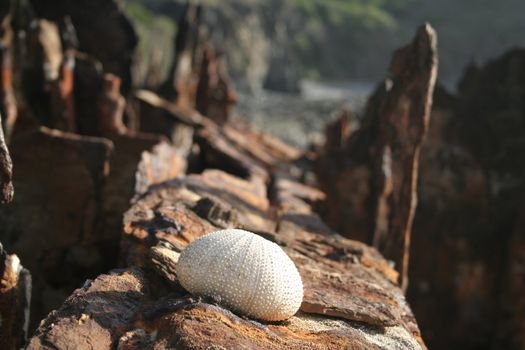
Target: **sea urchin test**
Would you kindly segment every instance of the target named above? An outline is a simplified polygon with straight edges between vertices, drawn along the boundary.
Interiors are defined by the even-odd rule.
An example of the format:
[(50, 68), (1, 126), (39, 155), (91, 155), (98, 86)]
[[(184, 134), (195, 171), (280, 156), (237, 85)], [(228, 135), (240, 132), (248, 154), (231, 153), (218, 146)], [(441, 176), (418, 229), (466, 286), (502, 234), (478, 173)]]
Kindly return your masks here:
[(181, 254), (176, 267), (177, 276), (182, 286), (192, 294), (211, 297), (219, 297), (222, 303), (233, 310), (253, 318), (271, 321), (284, 320), (294, 315), (298, 310), (302, 302), (303, 294), (303, 286), (298, 270), (292, 261), (278, 245), (255, 234), (244, 230), (236, 229), (228, 229), (211, 233), (192, 242)]

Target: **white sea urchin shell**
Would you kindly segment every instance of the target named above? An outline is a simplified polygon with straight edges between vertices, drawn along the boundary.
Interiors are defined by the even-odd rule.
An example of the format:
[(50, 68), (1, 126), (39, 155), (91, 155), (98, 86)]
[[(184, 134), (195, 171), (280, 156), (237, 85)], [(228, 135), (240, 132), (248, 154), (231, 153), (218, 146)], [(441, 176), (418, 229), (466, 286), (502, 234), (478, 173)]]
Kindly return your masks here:
[(255, 234), (244, 230), (236, 229), (229, 229), (211, 233), (196, 240), (183, 250), (178, 261), (176, 269), (177, 276), (182, 286), (192, 294), (212, 297), (217, 295), (225, 305), (238, 312), (257, 319), (275, 321), (287, 319), (297, 312), (302, 302), (303, 294), (303, 287), (300, 275), (293, 262), (278, 245)]

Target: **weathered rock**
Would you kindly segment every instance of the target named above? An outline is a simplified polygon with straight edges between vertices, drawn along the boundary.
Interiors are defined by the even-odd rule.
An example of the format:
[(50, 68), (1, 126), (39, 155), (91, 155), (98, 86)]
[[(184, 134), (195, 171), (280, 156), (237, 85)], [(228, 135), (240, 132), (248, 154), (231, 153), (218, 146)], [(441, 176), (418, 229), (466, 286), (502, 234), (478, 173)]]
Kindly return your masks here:
[(51, 112), (54, 117), (53, 127), (62, 130), (70, 132), (75, 132), (77, 129), (76, 113), (74, 95), (74, 78), (75, 56), (74, 51), (70, 50), (65, 52), (63, 61), (61, 63), (59, 79), (50, 84), (52, 93), (51, 99), (52, 103), (52, 108)]
[(118, 1), (110, 0), (81, 0), (73, 2), (58, 0), (54, 0), (47, 2), (31, 1), (37, 15), (41, 18), (45, 18), (58, 23), (63, 21), (64, 16), (69, 16), (74, 27), (78, 38), (79, 50), (95, 57), (102, 63), (104, 72), (115, 74), (122, 79), (122, 94), (127, 95), (131, 89), (132, 81), (131, 65), (133, 52), (137, 44), (137, 37), (132, 25), (122, 11)]
[[(311, 206), (325, 196), (321, 191), (298, 182), (287, 164), (298, 156), (295, 150), (247, 129), (228, 127), (220, 129), (210, 122), (204, 120), (197, 140), (204, 154), (203, 173), (184, 176), (178, 173), (177, 152), (165, 144), (157, 145), (153, 151), (143, 153), (137, 173), (136, 199), (125, 215), (121, 245), (121, 264), (138, 265), (143, 269), (129, 269), (101, 276), (75, 292), (63, 305), (44, 320), (30, 342), (29, 348), (83, 348), (95, 344), (102, 349), (166, 348), (176, 342), (181, 348), (201, 348), (213, 343), (216, 347), (289, 348), (370, 348), (417, 349), (424, 348), (417, 325), (396, 282), (397, 274), (374, 249), (334, 234), (314, 212)], [(205, 234), (226, 227), (235, 227), (248, 229), (280, 244), (297, 265), (305, 284), (305, 298), (300, 312), (286, 323), (262, 323), (242, 318), (223, 308), (217, 301), (193, 299), (178, 284), (175, 272), (177, 253), (195, 239)], [(128, 159), (113, 165), (127, 173), (132, 162)], [(242, 129), (252, 142), (252, 149), (239, 135)], [(127, 181), (111, 188), (128, 189)], [(126, 149), (114, 138), (115, 149)], [(104, 194), (102, 206), (111, 204)], [(219, 165), (230, 174), (213, 168)], [(234, 176), (243, 168), (243, 177)], [(229, 159), (226, 163), (216, 159)]]
[(290, 319), (286, 325), (280, 324), (262, 324), (248, 319), (244, 319), (220, 307), (205, 303), (177, 299), (166, 301), (158, 306), (167, 310), (150, 318), (146, 324), (145, 331), (146, 335), (142, 339), (151, 339), (151, 334), (156, 333), (156, 339), (152, 340), (149, 349), (158, 348), (166, 348), (165, 344), (176, 343), (183, 349), (200, 349), (209, 348), (211, 343), (217, 349), (241, 348), (258, 349), (324, 349), (359, 348), (374, 349), (417, 349), (421, 346), (412, 339), (410, 334), (403, 328), (397, 327), (387, 327), (382, 330), (364, 327), (360, 327), (353, 323), (344, 320), (322, 317), (300, 313)]
[(169, 242), (173, 246), (180, 248), (184, 246), (194, 239), (209, 232), (228, 227), (239, 227), (254, 231), (271, 231), (275, 229), (275, 223), (270, 219), (269, 206), (264, 185), (247, 181), (216, 170), (208, 170), (200, 175), (192, 175), (174, 180), (159, 186), (149, 193), (136, 203), (132, 207), (124, 216), (124, 234), (121, 250), (122, 260), (128, 263), (145, 261), (148, 246), (160, 240)]
[[(410, 268), (409, 272), (410, 280), (407, 297), (422, 329), (423, 335), (430, 347), (447, 348), (453, 345), (457, 348), (474, 348), (488, 344), (492, 326), (482, 321), (492, 314), (492, 288), (499, 284), (497, 275), (489, 270), (489, 261), (495, 258), (493, 246), (482, 247), (487, 244), (486, 228), (488, 224), (489, 205), (487, 185), (487, 177), (476, 160), (462, 148), (448, 143), (429, 142), (424, 143), (421, 153), (418, 193), (419, 200), (413, 230)], [(488, 260), (483, 259), (484, 251), (493, 257)], [(449, 318), (453, 311), (454, 319)], [(427, 303), (430, 298), (433, 302)]]
[(521, 154), (523, 150), (522, 120), (524, 111), (520, 98), (524, 90), (524, 50), (513, 50), (498, 59), (487, 63), (484, 67), (469, 67), (459, 85), (457, 99), (441, 99), (437, 93), (430, 129), (431, 133), (422, 150), (418, 211), (414, 222), (412, 255), (414, 263), (410, 267), (411, 284), (407, 296), (422, 328), (425, 339), (431, 348), (455, 348), (468, 349), (491, 348), (519, 349), (523, 348), (523, 299), (521, 263), (522, 256), (523, 224), (521, 220), (524, 188)]
[(36, 26), (32, 27), (26, 40), (18, 45), (26, 45), (28, 51), (21, 65), (24, 97), (32, 113), (41, 124), (48, 127), (64, 131), (99, 136), (96, 114), (98, 104), (94, 103), (101, 92), (103, 79), (100, 62), (88, 55), (76, 52), (74, 48), (64, 48), (61, 43), (68, 38), (61, 38), (59, 28), (56, 23), (45, 20), (39, 20)]
[[(248, 181), (214, 170), (203, 174), (184, 177), (153, 187), (134, 204), (124, 217), (124, 230), (121, 253), (124, 262), (153, 268), (156, 272), (144, 270), (150, 293), (149, 298), (125, 327), (106, 326), (107, 339), (119, 339), (101, 347), (105, 349), (116, 346), (120, 349), (164, 349), (175, 343), (181, 348), (190, 349), (206, 348), (211, 344), (218, 348), (232, 348), (281, 349), (362, 348), (417, 349), (424, 348), (416, 323), (400, 290), (396, 285), (397, 274), (375, 250), (363, 244), (343, 238), (330, 232), (322, 232), (313, 227), (306, 231), (302, 226), (287, 222), (285, 216), (288, 211), (283, 208), (279, 217), (259, 211), (267, 192), (252, 190)], [(276, 323), (266, 322), (262, 323), (238, 316), (221, 306), (220, 301), (196, 299), (189, 296), (177, 282), (175, 267), (179, 251), (196, 238), (218, 229), (215, 215), (209, 216), (209, 205), (203, 208), (203, 200), (214, 201), (215, 209), (222, 213), (235, 210), (240, 227), (244, 227), (242, 222), (248, 212), (279, 224), (259, 229), (260, 234), (282, 245), (299, 269), (305, 286), (305, 298), (300, 312), (286, 322)], [(61, 309), (42, 324), (69, 322), (73, 330), (84, 326), (74, 324), (81, 316), (85, 304), (79, 299), (72, 305), (72, 296)], [(318, 198), (319, 191), (285, 183), (278, 186), (276, 192), (285, 191), (287, 195), (276, 194), (276, 198)], [(61, 337), (51, 338), (48, 334), (45, 339), (60, 349)], [(42, 340), (46, 327), (42, 326), (31, 342)], [(124, 314), (117, 310), (114, 319), (121, 319)], [(89, 334), (86, 339), (97, 339), (98, 334)], [(115, 281), (120, 277), (101, 276)], [(228, 221), (228, 215), (222, 215), (223, 220)], [(133, 295), (130, 291), (119, 295)], [(72, 310), (65, 316), (63, 310)], [(85, 327), (78, 332), (87, 332)], [(243, 203), (253, 203), (246, 207)]]
[(191, 81), (195, 73), (194, 70), (196, 62), (194, 57), (198, 43), (198, 31), (200, 22), (201, 6), (194, 1), (188, 1), (183, 14), (178, 23), (177, 33), (174, 44), (174, 59), (167, 79), (161, 87), (160, 92), (166, 99), (173, 102), (182, 107), (193, 107), (195, 103), (194, 87)]
[[(3, 118), (2, 123), (6, 138), (9, 139), (13, 131), (18, 114), (18, 110), (13, 85), (12, 48), (11, 43), (11, 39), (3, 38), (11, 35), (9, 27), (1, 30), (4, 34), (0, 36), (0, 114)], [(3, 22), (2, 26), (8, 26), (8, 22), (0, 16), (0, 22)]]
[(270, 193), (271, 199), (277, 207), (281, 213), (285, 213), (312, 214), (312, 208), (316, 203), (325, 199), (325, 194), (316, 188), (308, 186), (296, 181), (286, 174), (278, 173), (273, 175), (273, 182), (272, 193)]
[(405, 291), (408, 283), (408, 267), (413, 219), (417, 203), (417, 179), (420, 148), (428, 127), (434, 87), (437, 75), (437, 39), (435, 31), (428, 24), (419, 28), (412, 43), (394, 53), (390, 69), (392, 74), (392, 86), (384, 100), (380, 110), (379, 142), (374, 175), (374, 240), (374, 245), (389, 259), (393, 260), (397, 269), (400, 273), (402, 287)]
[(517, 221), (506, 248), (508, 257), (505, 265), (506, 267), (502, 290), (499, 300), (500, 307), (498, 325), (495, 335), (495, 346), (499, 348), (518, 349), (525, 347), (525, 338), (524, 334), (525, 330), (525, 299), (522, 294), (525, 289), (525, 227), (524, 216), (520, 214), (520, 218)]
[(35, 334), (30, 341), (26, 349), (66, 349), (71, 348), (80, 349), (110, 349), (115, 346), (119, 337), (131, 326), (135, 315), (148, 299), (149, 285), (145, 279), (144, 272), (138, 269), (114, 271), (106, 275), (102, 275), (93, 281), (87, 280), (83, 287), (78, 289), (65, 301), (63, 306), (50, 314), (40, 325)]
[(27, 101), (27, 106), (31, 109), (32, 113), (41, 124), (48, 127), (58, 127), (65, 128), (65, 123), (60, 112), (64, 106), (58, 93), (63, 55), (59, 32), (55, 23), (46, 20), (40, 19), (31, 27), (27, 34), (26, 47), (27, 52), (23, 67), (21, 67), (22, 87), (24, 97)]
[(100, 349), (165, 349), (174, 344), (183, 349), (198, 349), (209, 348), (210, 344), (219, 349), (227, 348), (282, 349), (338, 349), (342, 348), (393, 349), (420, 349), (421, 345), (414, 339), (412, 334), (401, 326), (375, 327), (330, 317), (308, 314), (300, 312), (285, 323), (261, 323), (238, 316), (220, 306), (187, 297), (185, 291), (174, 289), (168, 294), (163, 282), (154, 277), (150, 272), (136, 268), (111, 272), (89, 282), (67, 299), (64, 305), (45, 320), (29, 343), (28, 349), (63, 349), (73, 345), (80, 350), (95, 345)]
[(269, 176), (263, 165), (248, 155), (225, 135), (219, 127), (215, 125), (211, 125), (198, 131), (196, 135), (196, 141), (199, 145), (201, 150), (201, 158), (203, 163), (203, 167), (208, 168), (216, 168), (225, 170), (233, 174), (243, 178), (257, 177), (263, 181), (267, 180)]
[[(319, 173), (327, 188), (327, 207), (324, 212), (335, 210), (328, 218), (329, 224), (332, 220), (346, 222), (343, 226), (349, 230), (344, 233), (367, 242), (371, 242), (383, 252), (387, 258), (393, 260), (400, 275), (404, 289), (407, 284), (411, 229), (417, 200), (416, 191), (418, 164), (421, 143), (427, 130), (437, 69), (436, 34), (428, 24), (419, 28), (412, 43), (394, 53), (390, 69), (392, 75), (391, 79), (380, 86), (369, 101), (361, 129), (351, 136), (339, 157), (345, 159), (336, 171), (335, 191), (333, 178), (329, 176), (331, 169), (329, 164), (327, 170), (321, 159)], [(325, 155), (325, 163), (329, 162), (334, 148), (330, 143)], [(354, 234), (350, 228), (355, 224), (358, 232)], [(347, 187), (361, 190), (348, 192)]]
[(19, 258), (15, 255), (8, 255), (0, 243), (0, 274), (1, 272), (0, 287), (0, 348), (8, 350), (13, 350), (20, 349), (24, 344), (27, 338), (29, 319), (29, 311), (31, 296), (31, 276), (28, 270), (21, 265)]
[(149, 254), (150, 262), (154, 269), (167, 281), (174, 285), (177, 285), (176, 265), (180, 256), (180, 253), (173, 250), (169, 248), (159, 245), (151, 248)]
[(180, 124), (195, 127), (201, 126), (204, 121), (203, 117), (195, 110), (178, 106), (160, 97), (152, 92), (144, 90), (140, 90), (135, 93), (133, 102), (139, 116), (136, 125), (137, 130), (145, 132), (162, 134), (173, 140), (174, 137)]
[(98, 131), (100, 135), (121, 135), (127, 132), (123, 119), (125, 104), (125, 99), (120, 93), (121, 80), (117, 76), (110, 74), (106, 74), (104, 77), (104, 83), (97, 102), (98, 106), (98, 113), (96, 114), (98, 121)]
[(162, 142), (155, 145), (151, 151), (142, 151), (141, 159), (138, 164), (135, 176), (135, 194), (140, 195), (146, 193), (151, 186), (159, 184), (175, 178), (186, 172), (187, 162), (180, 154), (181, 149), (173, 146), (166, 142)]
[(12, 201), (14, 191), (12, 181), (12, 162), (5, 140), (2, 126), (0, 126), (0, 203), (4, 203)]
[(92, 56), (81, 53), (76, 53), (75, 58), (74, 83), (74, 92), (75, 108), (76, 124), (77, 128), (76, 132), (80, 134), (97, 136), (101, 135), (99, 131), (99, 120), (98, 116), (99, 108), (99, 101), (104, 84), (104, 73), (102, 63)]
[(59, 305), (63, 297), (70, 293), (83, 279), (97, 271), (107, 270), (111, 257), (104, 261), (101, 255), (104, 251), (103, 247), (97, 247), (97, 241), (93, 238), (98, 217), (101, 212), (100, 193), (103, 179), (107, 174), (112, 143), (104, 139), (79, 136), (43, 128), (20, 136), (13, 139), (11, 146), (13, 161), (16, 171), (15, 184), (17, 194), (12, 204), (0, 207), (0, 237), (8, 249), (17, 253), (24, 263), (33, 273), (34, 284), (32, 310), (32, 322), (37, 322), (50, 310)]
[(238, 118), (231, 123), (223, 125), (220, 130), (222, 133), (236, 148), (262, 164), (265, 168), (274, 169), (279, 167), (280, 163), (285, 163), (285, 168), (289, 167), (291, 162), (299, 158), (303, 154), (300, 150), (292, 146), (288, 145), (267, 133), (254, 131), (244, 120)]
[[(379, 85), (369, 98), (364, 113), (364, 117), (359, 129), (352, 133), (341, 148), (329, 147), (321, 152), (316, 160), (315, 169), (321, 189), (326, 193), (327, 199), (318, 209), (327, 223), (337, 231), (344, 235), (363, 242), (373, 243), (373, 226), (372, 209), (374, 157), (377, 152), (377, 145), (379, 141), (379, 133), (380, 107), (390, 87), (390, 82), (386, 81)], [(327, 141), (327, 144), (334, 145), (338, 142)], [(334, 135), (339, 139), (339, 135)]]
[(330, 123), (325, 127), (325, 143), (323, 146), (325, 153), (332, 153), (340, 151), (345, 149), (346, 145), (350, 136), (352, 132), (351, 127), (351, 122), (354, 116), (351, 110), (348, 109), (343, 111), (337, 119)]
[(114, 145), (114, 151), (111, 156), (110, 163), (110, 170), (101, 194), (102, 217), (100, 218), (102, 222), (98, 231), (99, 238), (113, 242), (115, 249), (117, 243), (121, 225), (121, 219), (123, 214), (127, 209), (131, 200), (135, 194), (135, 189), (137, 185), (135, 173), (145, 151), (151, 151), (155, 146), (164, 141), (162, 136), (154, 134), (139, 133), (131, 134), (127, 133), (120, 135), (115, 134), (109, 137)]
[(497, 59), (490, 61), (483, 67), (469, 67), (458, 85), (458, 105), (450, 128), (455, 141), (466, 147), (481, 163), (484, 167), (502, 176), (508, 173), (510, 177), (506, 183), (504, 179), (499, 179), (500, 186), (505, 187), (512, 186), (512, 179), (521, 177), (525, 170), (524, 164), (516, 164), (514, 155), (524, 150), (523, 132), (524, 128), (522, 123), (524, 108), (522, 101), (525, 76), (525, 70), (522, 65), (525, 60), (525, 49), (515, 49), (506, 53)]
[(199, 82), (197, 87), (195, 107), (199, 112), (213, 120), (219, 124), (223, 124), (228, 120), (232, 107), (236, 101), (236, 94), (231, 81), (227, 73), (220, 56), (209, 42), (204, 46), (202, 64), (199, 76)]
[[(19, 194), (11, 207), (0, 208), (1, 238), (35, 270), (35, 322), (56, 305), (86, 278), (90, 278), (117, 265), (116, 242), (121, 234), (120, 263), (126, 267), (88, 281), (40, 323), (27, 349), (124, 349), (207, 348), (211, 344), (218, 348), (369, 348), (418, 349), (425, 348), (415, 321), (396, 282), (397, 274), (374, 248), (337, 236), (311, 208), (324, 197), (324, 193), (299, 181), (305, 177), (304, 158), (298, 150), (253, 129), (240, 119), (228, 124), (228, 111), (235, 97), (221, 62), (210, 47), (200, 58), (199, 6), (189, 1), (177, 40), (177, 54), (170, 77), (171, 103), (143, 90), (136, 93), (127, 108), (123, 98), (131, 87), (130, 62), (136, 39), (129, 23), (114, 0), (76, 1), (53, 0), (45, 4), (32, 0), (37, 17), (45, 17), (30, 38), (37, 39), (25, 79), (29, 104), (44, 124), (84, 135), (104, 136), (109, 139), (76, 135), (45, 129), (17, 135), (12, 144)], [(305, 282), (305, 301), (299, 313), (286, 323), (263, 323), (234, 315), (217, 300), (195, 299), (181, 288), (174, 273), (178, 252), (195, 239), (211, 231), (233, 227), (245, 228), (281, 244), (296, 264)], [(202, 69), (198, 90), (195, 85), (199, 65)], [(209, 118), (192, 109), (197, 102), (198, 109)]]

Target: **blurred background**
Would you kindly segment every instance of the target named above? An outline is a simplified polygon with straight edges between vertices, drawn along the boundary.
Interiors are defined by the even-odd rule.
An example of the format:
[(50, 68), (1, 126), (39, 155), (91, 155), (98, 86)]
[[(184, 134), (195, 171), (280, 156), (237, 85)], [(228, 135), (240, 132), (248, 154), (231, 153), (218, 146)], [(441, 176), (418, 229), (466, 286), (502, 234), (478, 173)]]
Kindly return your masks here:
[[(318, 138), (325, 122), (335, 116), (342, 106), (349, 105), (359, 114), (369, 94), (377, 82), (384, 78), (393, 51), (410, 40), (416, 27), (427, 20), (438, 32), (439, 82), (453, 93), (464, 68), (470, 63), (479, 64), (499, 56), (512, 47), (525, 45), (524, 1), (518, 0), (441, 0), (241, 0), (229, 1), (205, 0), (204, 14), (216, 46), (224, 51), (229, 71), (242, 98), (238, 99), (237, 111), (252, 121), (257, 127), (265, 129), (296, 145), (303, 146)], [(167, 76), (173, 53), (173, 36), (177, 29), (175, 21), (182, 15), (183, 3), (167, 0), (125, 0), (124, 5), (125, 11), (133, 22), (140, 38), (136, 60), (138, 85), (154, 86)]]

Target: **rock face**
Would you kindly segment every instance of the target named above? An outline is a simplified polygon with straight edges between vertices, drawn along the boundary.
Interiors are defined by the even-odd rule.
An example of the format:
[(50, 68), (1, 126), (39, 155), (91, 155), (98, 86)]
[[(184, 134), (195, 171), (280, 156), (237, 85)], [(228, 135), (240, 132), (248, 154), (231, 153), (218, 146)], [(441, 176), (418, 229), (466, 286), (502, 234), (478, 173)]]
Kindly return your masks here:
[[(76, 136), (46, 129), (42, 129), (16, 138), (10, 146), (16, 171), (15, 183), (17, 194), (13, 203), (0, 207), (1, 232), (4, 243), (17, 253), (34, 275), (33, 321), (36, 322), (59, 303), (61, 298), (81, 282), (86, 270), (103, 268), (102, 257), (97, 246), (95, 235), (96, 229), (96, 219), (100, 212), (100, 203), (97, 199), (102, 181), (109, 164), (109, 155), (113, 147), (112, 143), (103, 139)], [(57, 284), (63, 287), (57, 288)]]
[(376, 159), (380, 163), (375, 165), (375, 173), (376, 177), (374, 205), (375, 210), (373, 243), (389, 259), (393, 260), (397, 269), (401, 274), (401, 284), (405, 290), (408, 282), (408, 267), (413, 220), (417, 203), (417, 176), (419, 168), (420, 148), (428, 128), (433, 93), (437, 75), (437, 39), (435, 31), (428, 24), (419, 28), (411, 44), (396, 51), (393, 56), (390, 69), (392, 74), (392, 86), (387, 94), (379, 112), (380, 117), (378, 154)]
[(4, 203), (12, 201), (13, 196), (12, 171), (12, 162), (5, 140), (3, 131), (3, 127), (0, 126), (0, 203)]
[(209, 44), (205, 45), (202, 52), (202, 63), (200, 73), (199, 82), (197, 87), (196, 108), (199, 112), (220, 124), (225, 123), (236, 100), (236, 95), (231, 82), (226, 72), (224, 64), (215, 49)]
[[(355, 348), (425, 349), (418, 326), (397, 282), (398, 274), (374, 248), (338, 236), (314, 211), (315, 203), (325, 198), (324, 192), (307, 184), (313, 184), (309, 155), (266, 134), (254, 131), (242, 118), (231, 119), (228, 112), (235, 99), (217, 55), (200, 35), (199, 8), (191, 1), (179, 26), (178, 47), (183, 48), (174, 64), (169, 101), (148, 90), (129, 94), (131, 52), (136, 43), (134, 33), (115, 0), (71, 1), (54, 0), (46, 3), (35, 1), (19, 1), (20, 21), (2, 22), (15, 31), (14, 52), (20, 53), (15, 66), (19, 100), (15, 127), (9, 145), (14, 164), (17, 195), (11, 205), (0, 207), (0, 237), (8, 249), (17, 253), (34, 275), (29, 349), (130, 349), (207, 348), (211, 345), (218, 348), (336, 349)], [(196, 239), (214, 230), (242, 228), (280, 246), (296, 266), (304, 285), (304, 300), (294, 305), (295, 316), (280, 322), (263, 322), (238, 315), (232, 305), (215, 298), (194, 298), (180, 286), (177, 265), (180, 251)], [(7, 348), (20, 348), (27, 329), (29, 279), (16, 258), (2, 253), (3, 271), (0, 292), (1, 334)], [(10, 199), (10, 164), (5, 143), (0, 139), (0, 183), (4, 202)]]
[[(525, 89), (524, 73), (525, 53), (521, 50), (513, 50), (481, 67), (469, 67), (458, 87), (458, 98), (436, 95), (437, 103), (430, 128), (432, 137), (425, 144), (422, 153), (419, 193), (420, 205), (414, 222), (413, 261), (410, 272), (413, 285), (409, 288), (408, 295), (429, 346), (433, 348), (476, 349), (498, 348), (521, 349), (525, 343), (523, 335), (523, 273), (523, 223), (521, 219), (524, 187), (521, 154), (524, 149), (521, 121), (525, 113), (521, 97)], [(431, 305), (423, 301), (429, 298), (438, 302)], [(454, 321), (450, 321), (450, 311), (455, 313)], [(494, 320), (490, 324), (482, 320)]]
[(27, 338), (29, 319), (29, 310), (31, 295), (31, 274), (21, 264), (19, 258), (14, 254), (8, 255), (0, 243), (0, 271), (1, 275), (0, 284), (0, 346), (2, 349), (11, 350), (19, 349), (24, 345)]
[(30, 1), (38, 17), (43, 18), (59, 23), (63, 23), (65, 17), (69, 16), (78, 36), (79, 50), (95, 57), (102, 63), (105, 72), (114, 74), (122, 79), (122, 92), (126, 95), (130, 91), (132, 83), (131, 65), (133, 52), (137, 43), (137, 37), (130, 22), (121, 10), (118, 1), (110, 0), (85, 0), (72, 2), (60, 0), (53, 0), (44, 4), (38, 1)]
[[(103, 275), (74, 292), (61, 307), (44, 320), (30, 341), (29, 349), (65, 348), (66, 344), (75, 344), (79, 349), (96, 343), (100, 349), (166, 349), (174, 344), (183, 349), (201, 349), (213, 344), (218, 348), (310, 349), (370, 348), (411, 349), (425, 348), (416, 323), (397, 283), (398, 274), (373, 248), (344, 238), (331, 231), (313, 211), (311, 204), (324, 196), (320, 191), (298, 182), (291, 162), (296, 154), (293, 149), (261, 134), (255, 133), (242, 123), (219, 128), (210, 121), (205, 121), (200, 134), (209, 136), (194, 139), (201, 147), (200, 167), (205, 169), (202, 173), (183, 176), (155, 185), (136, 199), (124, 217), (121, 247), (121, 264), (130, 267)], [(218, 300), (194, 298), (181, 288), (176, 273), (177, 254), (192, 241), (210, 232), (232, 227), (245, 228), (280, 245), (297, 266), (304, 284), (304, 299), (299, 312), (287, 321), (278, 323), (258, 321), (241, 317)], [(140, 165), (137, 178), (149, 179), (148, 166)], [(241, 143), (237, 137), (241, 131), (249, 142)], [(211, 169), (222, 163), (221, 170)], [(268, 183), (261, 179), (274, 179)]]
[[(148, 181), (152, 184), (184, 172), (187, 164), (180, 156), (186, 146), (182, 144), (178, 151), (160, 134), (143, 133), (132, 121), (132, 110), (127, 112), (125, 99), (121, 92), (127, 90), (120, 83), (131, 85), (130, 76), (126, 76), (131, 57), (133, 33), (115, 2), (106, 0), (95, 3), (77, 3), (73, 6), (65, 0), (44, 4), (17, 1), (16, 19), (8, 20), (9, 10), (3, 4), (0, 12), (2, 49), (2, 85), (0, 97), (7, 97), (13, 86), (19, 87), (16, 124), (11, 116), (4, 125), (13, 130), (10, 141), (16, 174), (17, 197), (10, 206), (0, 206), (0, 238), (8, 250), (16, 252), (34, 274), (32, 313), (32, 329), (51, 310), (59, 306), (66, 296), (88, 277), (93, 277), (117, 265), (118, 256), (114, 252), (119, 246), (121, 218), (135, 192), (135, 171), (145, 149), (153, 152), (144, 169), (150, 169)], [(12, 200), (11, 160), (0, 129), (0, 203)], [(171, 118), (167, 124), (175, 131), (171, 139), (175, 143), (184, 141), (187, 134), (176, 118)], [(109, 32), (116, 42), (105, 48), (106, 41), (95, 40), (86, 32)], [(159, 171), (151, 170), (160, 157), (169, 158), (168, 166)], [(18, 60), (10, 67), (8, 60), (12, 51)], [(29, 26), (25, 18), (34, 19)], [(11, 84), (11, 77), (17, 78), (15, 84)], [(12, 34), (16, 40), (5, 39)], [(88, 50), (92, 56), (78, 50)], [(169, 117), (172, 112), (164, 111)]]
[(17, 114), (17, 109), (12, 84), (11, 51), (9, 47), (12, 40), (12, 32), (8, 23), (12, 6), (10, 2), (6, 2), (0, 6), (0, 203), (10, 202), (13, 196), (12, 175), (12, 163), (6, 143), (6, 137), (5, 132), (9, 136), (12, 130)]
[(193, 106), (195, 97), (191, 81), (196, 69), (199, 65), (197, 56), (200, 52), (199, 31), (202, 7), (195, 2), (189, 1), (185, 6), (181, 17), (177, 22), (178, 28), (173, 47), (174, 53), (174, 58), (167, 79), (162, 85), (160, 89), (160, 94), (168, 100), (180, 105), (187, 107)]
[[(428, 127), (433, 91), (437, 73), (437, 61), (436, 34), (428, 24), (419, 28), (412, 43), (396, 51), (393, 56), (391, 66), (392, 78), (379, 86), (374, 95), (370, 98), (361, 128), (349, 137), (347, 144), (342, 147), (345, 152), (339, 153), (334, 145), (328, 144), (325, 152), (318, 163), (318, 171), (322, 186), (328, 193), (325, 210), (328, 223), (334, 227), (338, 227), (345, 234), (373, 244), (395, 263), (396, 269), (400, 272), (403, 289), (407, 286), (411, 230), (417, 199), (416, 188), (420, 147)], [(333, 158), (334, 153), (337, 158), (344, 158), (341, 164)]]
[[(429, 347), (439, 349), (522, 349), (525, 343), (523, 335), (523, 220), (523, 150), (523, 105), (525, 54), (522, 50), (513, 50), (481, 67), (469, 67), (458, 88), (458, 96), (452, 96), (438, 85), (435, 91), (428, 136), (421, 146), (417, 188), (418, 204), (413, 224), (410, 254), (408, 298)], [(343, 117), (327, 128), (327, 142), (319, 161), (322, 166), (319, 180), (326, 193), (330, 211), (321, 211), (328, 223), (350, 237), (371, 243), (378, 223), (369, 218), (375, 189), (369, 185), (374, 178), (372, 158), (384, 166), (384, 158), (380, 157), (376, 146), (383, 136), (380, 122), (383, 103), (391, 88), (381, 83), (370, 99), (360, 128), (348, 135), (350, 116)], [(386, 170), (403, 168), (388, 165)], [(388, 199), (387, 206), (394, 202)]]

